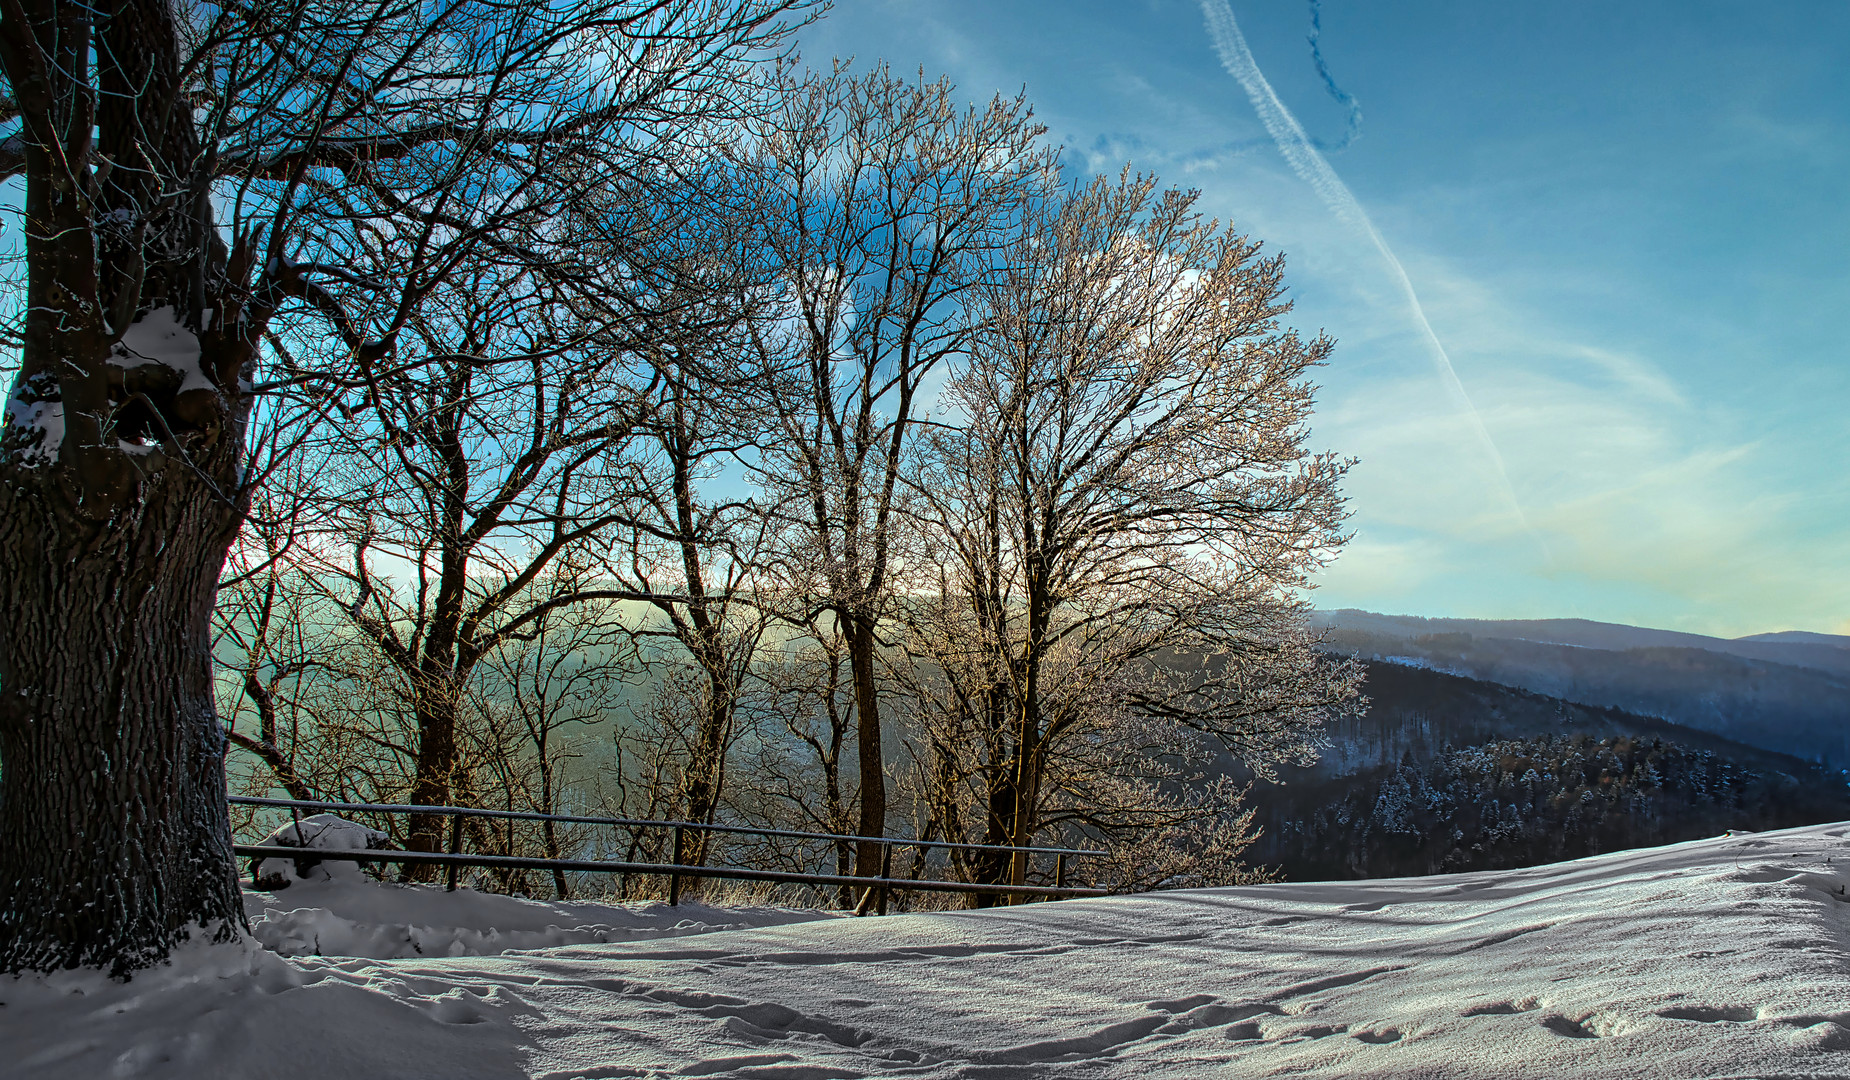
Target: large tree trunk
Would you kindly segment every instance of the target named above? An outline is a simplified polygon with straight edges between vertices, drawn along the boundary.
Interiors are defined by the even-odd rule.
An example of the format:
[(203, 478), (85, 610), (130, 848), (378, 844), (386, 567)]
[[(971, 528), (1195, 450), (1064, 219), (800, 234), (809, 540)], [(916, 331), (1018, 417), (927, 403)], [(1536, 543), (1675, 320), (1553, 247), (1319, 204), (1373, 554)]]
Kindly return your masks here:
[[(709, 671), (707, 700), (701, 713), (692, 756), (685, 778), (685, 804), (688, 821), (710, 825), (715, 819), (724, 783), (726, 758), (736, 706), (735, 696), (726, 678)], [(684, 843), (683, 862), (688, 865), (705, 866), (710, 851), (712, 834), (704, 830), (694, 830)], [(716, 665), (724, 661), (709, 657), (709, 662)]]
[[(854, 692), (859, 776), (859, 810), (857, 834), (862, 837), (884, 837), (887, 808), (886, 787), (875, 665), (875, 628), (872, 619), (856, 615), (844, 619)], [(856, 875), (864, 877), (879, 876), (883, 854), (883, 845), (866, 839), (856, 845)]]
[[(987, 789), (985, 843), (998, 846), (1029, 847), (1039, 824), (1040, 795), (1043, 767), (1041, 717), (1037, 699), (1039, 662), (1030, 659), (1024, 666), (1026, 672), (1024, 692), (1007, 703), (1009, 715), (1004, 725), (1008, 735), (997, 744), (1007, 749), (1007, 756), (996, 761)], [(1025, 884), (1030, 858), (1027, 852), (982, 852), (974, 862), (978, 881), (988, 884)], [(1008, 894), (979, 894), (972, 903), (979, 908), (1014, 901)]]
[[(982, 729), (986, 769), (983, 844), (1004, 845), (1010, 843), (1018, 801), (1014, 770), (1010, 763), (1012, 754), (1018, 747), (1014, 736), (1010, 706), (1014, 697), (1004, 682), (996, 682), (978, 695), (976, 709)], [(969, 863), (972, 882), (1000, 885), (1008, 871), (1009, 859), (1005, 853), (990, 851), (972, 852)], [(1006, 640), (995, 616), (999, 608), (992, 606), (985, 610), (992, 640), (1002, 642)], [(999, 902), (999, 894), (970, 894), (969, 902), (972, 907), (991, 907)]]
[[(460, 435), (461, 407), (468, 394), (471, 366), (463, 365), (450, 376), (446, 408), (439, 409), (431, 425), (446, 484), (428, 508), (440, 520), (440, 574), (435, 602), (412, 677), (418, 738), (409, 800), (413, 805), (448, 806), (462, 777), (458, 739), (459, 691), (466, 684), (478, 653), (457, 656), (473, 545), (465, 536), (466, 500), (472, 463)], [(447, 817), (433, 814), (412, 814), (407, 846), (413, 851), (442, 852)], [(405, 867), (405, 876), (414, 881), (435, 880), (437, 866), (415, 864)]]
[[(1019, 789), (1016, 782), (1016, 770), (1005, 766), (998, 769), (988, 784), (984, 843), (991, 845), (1008, 845), (1012, 843), (1019, 809)], [(996, 851), (979, 851), (972, 860), (973, 880), (983, 884), (1003, 884), (1008, 882), (1013, 860), (1008, 853)], [(971, 895), (971, 907), (990, 907), (1003, 902), (1003, 894), (982, 893)]]
[(220, 568), (236, 525), (234, 512), (196, 477), (171, 467), (156, 476), (111, 521), (86, 521), (53, 480), (13, 466), (0, 491), (0, 556), (12, 569), (0, 577), (0, 957), (0, 971), (108, 965), (116, 975), (156, 962), (200, 924), (215, 941), (232, 936), (244, 925), (225, 801), (225, 736), (213, 705), (209, 623)]
[[(226, 279), (226, 251), (214, 227), (189, 106), (182, 104), (173, 13), (162, 0), (121, 3), (102, 15), (86, 5), (36, 0), (23, 23), (8, 16), (0, 56), (20, 110), (26, 201), (27, 306), (20, 366), (0, 447), (0, 928), (0, 971), (105, 965), (118, 975), (157, 962), (198, 927), (216, 940), (235, 936), (243, 925), (225, 798), (224, 733), (213, 703), (210, 619), (220, 572), (244, 512), (241, 472), (252, 346), (267, 316), (243, 317), (250, 295)], [(92, 165), (109, 163), (108, 184)]]
[[(418, 687), (420, 699), (415, 709), (418, 737), (409, 802), (415, 805), (441, 806), (450, 804), (460, 762), (456, 734), (457, 710), (453, 698), (428, 684)], [(411, 851), (440, 852), (445, 850), (446, 834), (453, 823), (449, 815), (414, 813), (409, 817), (406, 847)], [(407, 864), (401, 877), (406, 881), (434, 881), (438, 868), (431, 864)]]

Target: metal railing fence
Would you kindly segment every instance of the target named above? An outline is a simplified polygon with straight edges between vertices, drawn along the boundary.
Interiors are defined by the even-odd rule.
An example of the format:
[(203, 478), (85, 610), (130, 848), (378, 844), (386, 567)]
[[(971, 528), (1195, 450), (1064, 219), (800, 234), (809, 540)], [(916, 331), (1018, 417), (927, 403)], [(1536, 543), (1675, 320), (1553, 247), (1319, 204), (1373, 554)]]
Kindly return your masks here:
[[(1107, 853), (1092, 849), (975, 844), (964, 842), (863, 836), (681, 821), (541, 813), (464, 807), (319, 801), (233, 796), (227, 801), (235, 805), (288, 809), (299, 823), (301, 811), (448, 816), (451, 820), (449, 852), (427, 852), (390, 849), (330, 850), (278, 845), (238, 844), (233, 848), (240, 857), (430, 865), (446, 867), (447, 888), (455, 889), (460, 868), (650, 875), (667, 878), (668, 903), (678, 904), (683, 878), (761, 881), (864, 890), (855, 911), (863, 914), (871, 905), (881, 914), (886, 914), (889, 891), (907, 891), (1002, 895), (1017, 899), (1109, 895), (1109, 888), (1067, 885), (1068, 859), (1100, 858)], [(646, 830), (662, 831), (672, 862), (605, 859), (561, 859), (461, 851), (464, 820), (471, 818), (533, 821), (630, 829), (635, 836)], [(684, 837), (691, 831), (833, 843), (878, 844), (883, 852), (878, 876), (814, 873), (736, 866), (714, 866), (684, 863)], [(971, 882), (891, 876), (893, 849), (936, 850), (1025, 855), (1030, 866), (1037, 855), (1053, 857), (1053, 885)]]

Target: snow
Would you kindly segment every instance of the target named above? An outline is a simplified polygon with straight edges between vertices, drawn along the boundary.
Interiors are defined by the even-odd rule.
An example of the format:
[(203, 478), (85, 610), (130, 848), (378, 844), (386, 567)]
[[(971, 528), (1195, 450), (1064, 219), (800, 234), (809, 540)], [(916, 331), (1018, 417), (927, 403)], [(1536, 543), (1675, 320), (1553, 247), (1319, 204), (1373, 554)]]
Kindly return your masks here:
[[(316, 850), (351, 851), (376, 850), (391, 846), (389, 836), (383, 832), (329, 813), (318, 813), (280, 826), (259, 841), (259, 845), (297, 847)], [(355, 882), (365, 879), (360, 864), (349, 861), (321, 861), (306, 857), (302, 859), (271, 858), (263, 860), (256, 869), (259, 882), (287, 888), (299, 881), (326, 882), (332, 881)]]
[[(181, 373), (178, 394), (194, 390), (216, 390), (202, 369), (200, 344), (196, 336), (181, 324), (179, 314), (171, 305), (151, 310), (129, 327), (119, 342), (111, 347), (108, 363), (121, 368), (135, 368), (154, 363)], [(66, 430), (62, 401), (25, 401), (16, 393), (6, 401), (6, 420), (10, 425), (28, 431), (42, 431), (43, 437), (23, 452), (22, 463), (29, 467), (55, 462)], [(117, 439), (118, 450), (139, 456), (150, 454), (156, 448), (152, 445)]]
[(447, 893), (442, 887), (336, 881), (300, 882), (281, 892), (246, 891), (246, 909), (255, 939), (266, 948), (286, 956), (329, 955), (391, 959), (421, 956), (479, 956), (562, 946), (674, 937), (835, 917), (835, 913), (771, 907), (721, 909), (684, 901), (677, 908), (658, 902), (615, 904), (584, 901), (538, 901), (464, 889)]
[(134, 368), (149, 364), (159, 364), (181, 373), (183, 378), (176, 394), (196, 390), (216, 390), (201, 368), (201, 348), (197, 337), (181, 323), (179, 314), (171, 305), (150, 310), (128, 327), (118, 343), (112, 347), (109, 362), (117, 367)]
[[(127, 369), (155, 363), (181, 373), (182, 378), (177, 393), (195, 390), (216, 390), (202, 369), (200, 345), (196, 336), (182, 325), (174, 307), (168, 306), (152, 310), (130, 326), (118, 343), (111, 347), (108, 363)], [(16, 393), (6, 401), (6, 423), (23, 430), (43, 432), (42, 437), (24, 451), (22, 463), (30, 467), (55, 462), (66, 430), (62, 402), (49, 400), (25, 401)], [(154, 452), (155, 445), (117, 439), (118, 450), (141, 457)]]
[(45, 401), (25, 402), (16, 395), (7, 399), (7, 420), (11, 425), (29, 431), (38, 431), (44, 433), (36, 444), (25, 449), (21, 464), (32, 467), (56, 461), (65, 431), (62, 401)]
[[(1850, 1073), (1850, 824), (1724, 837), (1522, 870), (1377, 881), (1270, 885), (1049, 903), (981, 911), (751, 925), (759, 915), (692, 907), (555, 904), (333, 877), (249, 896), (261, 928), (333, 928), (319, 956), (286, 957), (254, 945), (191, 946), (125, 985), (86, 971), (0, 981), (0, 1035), (10, 1076), (546, 1078), (601, 1077), (1168, 1077), (1299, 1075), (1313, 1077), (1679, 1077)], [(603, 939), (515, 953), (520, 934), (567, 934), (596, 926)], [(377, 927), (429, 927), (426, 954), (407, 956)], [(485, 955), (432, 956), (454, 943)]]
[[(254, 938), (265, 948), (285, 956), (328, 955), (389, 959), (419, 956), (478, 956), (570, 945), (677, 936), (834, 917), (836, 913), (771, 907), (717, 909), (698, 904), (559, 902), (534, 900), (472, 890), (375, 882), (352, 861), (270, 858), (259, 863), (257, 878), (263, 887), (246, 890), (245, 907)], [(375, 850), (391, 847), (387, 834), (325, 812), (280, 826), (259, 843), (322, 850)]]
[(1375, 658), (1383, 662), (1400, 666), (1431, 671), (1436, 673), (1468, 678), (1471, 677), (1468, 673), (1437, 664), (1428, 658), (1408, 655), (1386, 655)]

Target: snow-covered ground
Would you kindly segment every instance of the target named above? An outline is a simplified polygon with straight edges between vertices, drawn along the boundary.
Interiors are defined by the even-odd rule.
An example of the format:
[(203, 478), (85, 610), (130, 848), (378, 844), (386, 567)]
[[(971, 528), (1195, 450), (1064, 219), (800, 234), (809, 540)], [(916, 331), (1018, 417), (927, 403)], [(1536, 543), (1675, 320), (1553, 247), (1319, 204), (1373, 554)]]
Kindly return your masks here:
[[(1701, 841), (1525, 870), (1357, 883), (1293, 884), (1066, 902), (997, 910), (720, 928), (802, 917), (791, 912), (546, 904), (334, 881), (254, 897), (257, 938), (297, 950), (319, 932), (323, 956), (284, 957), (255, 945), (193, 949), (123, 985), (86, 972), (0, 981), (0, 1075), (12, 1077), (486, 1078), (743, 1077), (803, 1080), (857, 1077), (1728, 1077), (1850, 1075), (1850, 824)], [(541, 951), (469, 956), (432, 955), (577, 941)], [(404, 956), (411, 926), (431, 927)], [(393, 957), (332, 955), (333, 946)]]
[(390, 885), (354, 886), (304, 883), (279, 893), (246, 891), (246, 910), (258, 943), (285, 956), (345, 956), (381, 959), (489, 955), (570, 945), (658, 939), (839, 917), (839, 913), (771, 907), (717, 908), (685, 901), (676, 908), (660, 902), (615, 905), (590, 902), (533, 901), (468, 890), (446, 893), (438, 889)]
[[(562, 902), (524, 899), (466, 889), (450, 892), (438, 888), (374, 883), (352, 862), (328, 861), (306, 865), (304, 880), (291, 859), (265, 859), (259, 870), (264, 881), (288, 881), (280, 890), (246, 890), (245, 907), (256, 942), (284, 956), (340, 956), (378, 959), (494, 955), (511, 951), (673, 937), (840, 917), (840, 913), (772, 907), (716, 908), (698, 904)], [(385, 835), (330, 814), (317, 814), (276, 830), (262, 843), (339, 850), (362, 850), (385, 843)]]

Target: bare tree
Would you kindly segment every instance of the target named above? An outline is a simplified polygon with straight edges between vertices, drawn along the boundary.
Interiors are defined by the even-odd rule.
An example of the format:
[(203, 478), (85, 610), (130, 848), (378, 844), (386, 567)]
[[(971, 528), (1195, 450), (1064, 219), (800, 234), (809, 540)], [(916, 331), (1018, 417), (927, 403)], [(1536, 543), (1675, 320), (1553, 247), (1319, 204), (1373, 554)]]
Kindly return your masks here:
[[(408, 321), (398, 351), (427, 358), (415, 367), (376, 382), (343, 422), (331, 421), (314, 481), (319, 519), (306, 525), (294, 561), (349, 619), (381, 669), (392, 674), (413, 725), (396, 740), (413, 749), (409, 802), (441, 805), (457, 797), (463, 766), (459, 719), (476, 669), (492, 652), (560, 608), (598, 600), (639, 599), (636, 593), (558, 569), (604, 546), (641, 486), (623, 454), (647, 405), (627, 358), (586, 341), (558, 290), (527, 272), (467, 266), (432, 288)], [(413, 814), (407, 843), (415, 850), (440, 850), (443, 818)]]
[[(737, 798), (752, 800), (751, 815), (774, 827), (847, 835), (855, 834), (857, 808), (849, 795), (846, 750), (854, 736), (853, 688), (845, 640), (833, 623), (819, 621), (768, 649), (754, 669), (760, 686), (750, 727), (754, 747)], [(846, 876), (853, 871), (855, 852), (849, 842), (837, 840), (828, 845), (833, 864), (829, 871)], [(840, 891), (844, 905), (854, 903), (851, 889)]]
[[(561, 805), (572, 779), (570, 764), (584, 755), (590, 738), (613, 727), (626, 695), (627, 683), (639, 665), (619, 615), (609, 603), (583, 603), (549, 609), (502, 642), (484, 660), (487, 678), (477, 680), (475, 710), (486, 719), (480, 726), (486, 744), (474, 753), (485, 776), (477, 786), (498, 796), (500, 808), (550, 814), (587, 811)], [(503, 819), (494, 823), (504, 834), (483, 849), (518, 855), (527, 843), (548, 859), (573, 858), (580, 838), (550, 819), (528, 824)], [(546, 598), (584, 589), (584, 582), (546, 583), (534, 591)], [(555, 894), (562, 900), (571, 895), (566, 873), (556, 868), (551, 873)], [(593, 563), (557, 566), (551, 573), (589, 578)], [(510, 892), (522, 886), (525, 872), (513, 872), (503, 884)], [(517, 835), (522, 829), (539, 834), (535, 838)]]
[[(785, 595), (814, 599), (810, 609), (789, 613), (799, 627), (826, 613), (842, 635), (852, 677), (859, 792), (858, 834), (884, 836), (888, 808), (877, 671), (881, 625), (894, 596), (900, 471), (931, 373), (968, 344), (965, 297), (993, 273), (1014, 223), (1050, 175), (1053, 161), (1022, 99), (997, 99), (978, 109), (960, 107), (948, 82), (903, 81), (880, 67), (858, 78), (838, 72), (787, 88), (783, 108), (757, 140), (768, 241), (788, 291), (788, 308), (760, 328), (760, 355), (771, 372), (760, 401), (772, 433), (754, 460), (779, 531), (777, 566)], [(857, 873), (877, 873), (881, 845), (866, 842), (857, 854)]]
[[(598, 0), (565, 6), (532, 0), (470, 0), (435, 7), (396, 0), (281, 0), (213, 6), (158, 0), (8, 0), (0, 10), (0, 56), (16, 130), (0, 142), (0, 174), (24, 177), (26, 287), (20, 361), (0, 442), (0, 614), (9, 629), (0, 642), (0, 970), (105, 965), (120, 973), (157, 961), (198, 922), (223, 939), (242, 926), (223, 792), (225, 734), (213, 707), (210, 621), (219, 573), (259, 476), (248, 468), (249, 426), (257, 395), (311, 387), (313, 400), (369, 394), (407, 364), (396, 346), (425, 294), (483, 251), (523, 265), (557, 247), (545, 221), (558, 196), (547, 185), (584, 167), (637, 179), (682, 154), (703, 121), (751, 96), (750, 54), (783, 38), (784, 0)], [(315, 313), (341, 347), (311, 370), (263, 348), (279, 314), (291, 306)]]
[[(604, 563), (608, 580), (647, 598), (653, 611), (631, 631), (660, 669), (687, 666), (695, 684), (689, 696), (681, 673), (668, 675), (675, 689), (657, 712), (668, 729), (683, 730), (677, 719), (687, 715), (677, 803), (668, 812), (678, 819), (711, 824), (723, 802), (729, 750), (737, 734), (738, 715), (766, 627), (766, 616), (758, 601), (765, 536), (764, 516), (745, 498), (736, 468), (737, 456), (755, 441), (745, 389), (759, 373), (738, 359), (748, 352), (746, 333), (765, 292), (741, 253), (720, 282), (708, 281), (701, 299), (674, 306), (670, 319), (653, 321), (635, 351), (653, 379), (630, 454), (640, 478), (631, 516)], [(695, 829), (679, 856), (693, 866), (706, 863), (711, 834)], [(732, 495), (715, 494), (730, 482)]]
[[(1343, 541), (1342, 459), (1305, 450), (1313, 390), (1305, 374), (1327, 357), (1332, 343), (1283, 330), (1282, 259), (1260, 257), (1259, 245), (1194, 214), (1192, 193), (1157, 191), (1149, 179), (1102, 180), (1032, 209), (1002, 272), (972, 293), (971, 359), (950, 378), (943, 397), (957, 426), (932, 432), (916, 487), (937, 555), (936, 601), (909, 604), (913, 648), (926, 663), (913, 687), (925, 704), (926, 770), (944, 802), (935, 817), (955, 825), (972, 809), (984, 842), (1022, 846), (1063, 821), (1110, 835), (1145, 831), (1189, 804), (1165, 798), (1208, 736), (1258, 770), (1311, 754), (1323, 716), (1355, 695), (1356, 673), (1318, 656), (1298, 591)], [(977, 868), (987, 881), (1022, 882), (1025, 859)], [(1205, 816), (1231, 810), (1225, 794), (1193, 805)]]
[[(320, 667), (322, 650), (316, 631), (313, 590), (306, 589), (286, 561), (291, 536), (284, 530), (261, 528), (250, 531), (230, 552), (215, 606), (215, 664), (221, 683), (225, 729), (232, 746), (255, 757), (264, 768), (263, 791), (278, 785), (292, 798), (309, 801), (318, 795), (298, 756), (313, 732), (304, 732), (304, 722), (313, 727), (312, 714), (305, 710), (299, 693), (305, 675)], [(253, 500), (254, 516), (262, 520), (275, 505), (269, 491), (258, 491)], [(248, 716), (254, 723), (254, 732), (241, 722)], [(226, 693), (225, 682), (236, 684)]]

